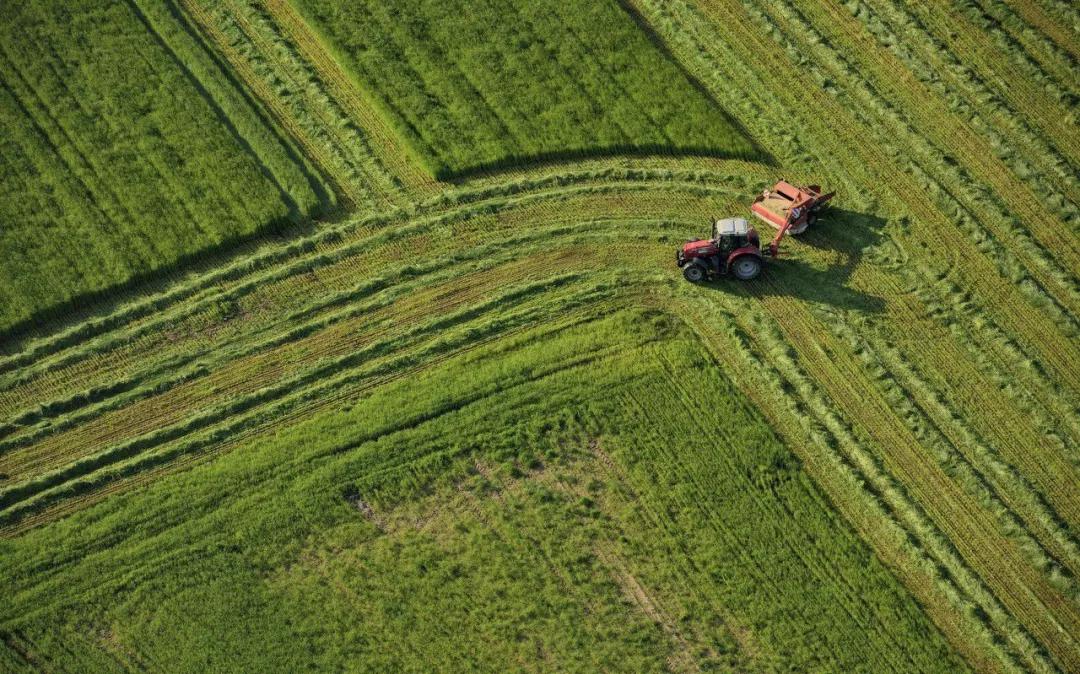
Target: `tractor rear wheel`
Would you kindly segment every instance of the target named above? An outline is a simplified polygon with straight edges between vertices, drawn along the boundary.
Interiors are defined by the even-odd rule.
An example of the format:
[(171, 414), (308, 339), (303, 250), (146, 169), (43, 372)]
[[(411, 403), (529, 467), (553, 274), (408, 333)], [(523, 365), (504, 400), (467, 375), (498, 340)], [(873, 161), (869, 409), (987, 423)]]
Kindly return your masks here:
[(683, 269), (683, 274), (685, 279), (690, 282), (695, 283), (701, 282), (705, 278), (706, 274), (704, 267), (699, 264), (688, 264)]
[(751, 254), (747, 254), (739, 257), (734, 260), (731, 265), (731, 272), (737, 279), (745, 281), (751, 280), (755, 278), (759, 275), (761, 268), (761, 262), (759, 258)]

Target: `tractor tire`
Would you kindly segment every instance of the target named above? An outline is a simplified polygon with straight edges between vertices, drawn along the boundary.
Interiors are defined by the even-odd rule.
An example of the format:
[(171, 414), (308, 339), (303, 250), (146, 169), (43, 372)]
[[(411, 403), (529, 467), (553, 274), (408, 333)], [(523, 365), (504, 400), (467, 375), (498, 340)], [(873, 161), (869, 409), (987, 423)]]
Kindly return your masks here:
[(761, 268), (761, 260), (757, 257), (751, 254), (738, 256), (731, 264), (731, 273), (738, 279), (744, 281), (748, 281), (755, 278), (759, 275)]
[(698, 283), (704, 280), (706, 276), (706, 270), (701, 264), (688, 264), (683, 269), (683, 275), (686, 280), (692, 283)]

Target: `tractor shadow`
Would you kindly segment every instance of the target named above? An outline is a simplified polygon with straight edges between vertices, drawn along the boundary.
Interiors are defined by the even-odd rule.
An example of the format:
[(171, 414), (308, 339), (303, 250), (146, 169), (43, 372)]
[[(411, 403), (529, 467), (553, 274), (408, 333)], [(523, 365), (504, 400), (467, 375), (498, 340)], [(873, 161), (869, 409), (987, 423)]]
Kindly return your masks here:
[[(730, 278), (721, 278), (702, 285), (720, 292), (745, 292), (754, 297), (781, 296), (790, 297), (870, 314), (881, 313), (886, 306), (883, 298), (851, 288), (847, 284), (854, 270), (868, 250), (880, 242), (886, 221), (880, 217), (832, 207), (822, 215), (821, 219), (799, 237), (787, 237), (780, 243), (780, 257), (775, 260), (769, 259), (758, 280), (746, 283)], [(764, 241), (775, 232), (763, 223), (756, 223)], [(812, 263), (806, 258), (839, 258), (839, 263)]]

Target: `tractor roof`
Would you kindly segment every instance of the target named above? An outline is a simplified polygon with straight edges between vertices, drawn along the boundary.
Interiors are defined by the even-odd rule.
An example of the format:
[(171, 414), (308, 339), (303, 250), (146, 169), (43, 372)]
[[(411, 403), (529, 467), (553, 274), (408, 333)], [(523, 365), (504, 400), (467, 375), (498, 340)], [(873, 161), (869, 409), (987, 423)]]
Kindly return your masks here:
[(714, 233), (716, 236), (729, 235), (746, 235), (749, 228), (748, 221), (744, 218), (724, 218), (716, 221), (714, 225)]

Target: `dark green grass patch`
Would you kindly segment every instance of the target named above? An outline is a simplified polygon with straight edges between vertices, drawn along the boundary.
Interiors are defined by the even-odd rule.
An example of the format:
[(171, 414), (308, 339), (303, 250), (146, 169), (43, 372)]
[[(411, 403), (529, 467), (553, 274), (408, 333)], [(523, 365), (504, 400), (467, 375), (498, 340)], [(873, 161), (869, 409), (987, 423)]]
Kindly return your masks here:
[(729, 157), (753, 155), (753, 147), (711, 97), (693, 81), (616, 0), (591, 0), (573, 3), (556, 0), (492, 0), (483, 2), (416, 0), (388, 3), (373, 0), (297, 0), (299, 6), (345, 68), (403, 137), (424, 166), (439, 178), (526, 161), (613, 152), (690, 153)]
[(103, 292), (212, 248), (282, 222), (301, 220), (332, 201), (321, 181), (261, 115), (169, 3), (146, 3), (39, 0), (5, 4), (0, 10), (0, 228), (0, 331), (91, 294)]

